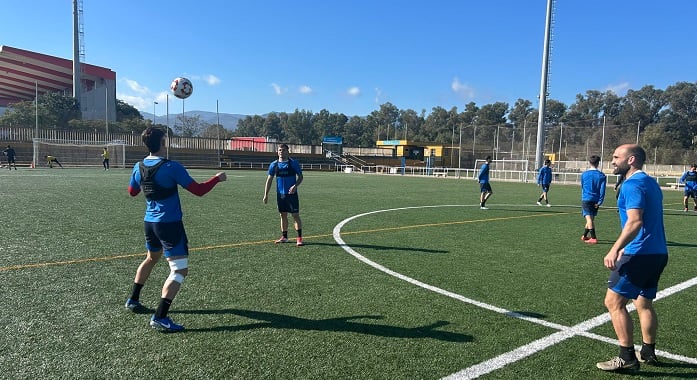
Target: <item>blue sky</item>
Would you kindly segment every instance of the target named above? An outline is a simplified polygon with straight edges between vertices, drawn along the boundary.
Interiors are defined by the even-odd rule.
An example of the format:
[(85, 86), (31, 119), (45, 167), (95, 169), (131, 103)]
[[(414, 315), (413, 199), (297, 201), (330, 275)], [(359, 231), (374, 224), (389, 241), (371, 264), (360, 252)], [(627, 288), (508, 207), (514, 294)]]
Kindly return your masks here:
[[(165, 99), (171, 80), (182, 75), (192, 80), (195, 92), (185, 103), (185, 109), (216, 112), (216, 100), (222, 113), (253, 114), (307, 110), (365, 116), (388, 101), (400, 109), (426, 110), (427, 116), (436, 105), (448, 109), (474, 102), (479, 106), (500, 101), (513, 105), (517, 98), (530, 99), (537, 108), (547, 0), (448, 0), (418, 1), (377, 0), (327, 1), (131, 0), (115, 1), (83, 0), (86, 62), (112, 69), (117, 75), (117, 97), (143, 111), (156, 114), (166, 114)], [(697, 49), (693, 48), (697, 32), (697, 0), (558, 0), (555, 8), (549, 97), (571, 105), (577, 95), (590, 90), (612, 90), (620, 96), (649, 84), (661, 89), (680, 81), (697, 82)], [(72, 55), (72, 0), (1, 0), (0, 44), (70, 59)], [(170, 96), (170, 112), (182, 110), (181, 101)]]

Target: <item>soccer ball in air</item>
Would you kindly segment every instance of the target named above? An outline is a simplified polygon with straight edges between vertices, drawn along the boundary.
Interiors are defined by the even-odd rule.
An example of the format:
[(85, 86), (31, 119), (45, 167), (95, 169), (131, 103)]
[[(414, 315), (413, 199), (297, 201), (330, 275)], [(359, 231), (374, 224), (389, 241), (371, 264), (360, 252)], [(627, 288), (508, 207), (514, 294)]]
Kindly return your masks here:
[(186, 78), (182, 77), (178, 77), (173, 80), (170, 86), (172, 92), (175, 97), (182, 99), (186, 99), (192, 94), (193, 90), (193, 86), (190, 80)]

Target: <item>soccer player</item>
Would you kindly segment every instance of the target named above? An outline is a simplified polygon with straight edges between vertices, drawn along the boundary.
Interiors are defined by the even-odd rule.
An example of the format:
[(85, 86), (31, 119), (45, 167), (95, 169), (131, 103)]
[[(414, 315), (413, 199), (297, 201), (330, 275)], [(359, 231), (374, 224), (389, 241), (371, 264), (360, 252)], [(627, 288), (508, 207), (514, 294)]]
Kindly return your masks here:
[(55, 163), (58, 165), (62, 168), (64, 167), (62, 165), (57, 158), (51, 155), (46, 155), (45, 157), (47, 161), (48, 166), (51, 168), (53, 168), (53, 163)]
[(547, 207), (552, 207), (549, 203), (548, 196), (548, 192), (552, 181), (552, 177), (551, 160), (546, 159), (542, 168), (539, 168), (537, 184), (542, 187), (542, 192), (538, 199), (536, 203), (541, 206), (541, 201), (544, 199)]
[(278, 159), (272, 162), (269, 166), (267, 179), (265, 184), (263, 200), (265, 205), (268, 200), (268, 193), (272, 185), (273, 179), (276, 176), (277, 190), (277, 206), (280, 217), (280, 221), (282, 236), (275, 243), (284, 243), (288, 242), (288, 212), (292, 215), (297, 236), (296, 245), (303, 246), (302, 233), (302, 225), (299, 213), (299, 200), (297, 190), (298, 186), (303, 182), (303, 176), (301, 166), (297, 160), (290, 158), (288, 145), (282, 143), (277, 149)]
[(103, 166), (105, 171), (109, 170), (110, 167), (109, 162), (109, 153), (107, 148), (105, 147), (102, 152), (101, 156), (103, 159)]
[(688, 210), (688, 202), (690, 197), (694, 198), (693, 199), (694, 205), (694, 211), (697, 211), (697, 164), (692, 164), (689, 170), (684, 173), (681, 178), (679, 182), (685, 184), (683, 201), (684, 205), (684, 211), (687, 212)]
[[(608, 310), (619, 342), (619, 355), (605, 362), (597, 362), (597, 367), (606, 371), (638, 371), (641, 362), (654, 365), (658, 363), (655, 351), (658, 322), (656, 313), (653, 307), (653, 300), (656, 296), (659, 279), (668, 261), (668, 253), (663, 218), (663, 195), (657, 181), (641, 170), (647, 157), (645, 151), (639, 145), (627, 144), (618, 147), (613, 154), (614, 174), (626, 174), (617, 202), (622, 229), (619, 236), (603, 260), (605, 267), (612, 271), (609, 277), (604, 303)], [(629, 299), (633, 300), (639, 319), (643, 344), (639, 354), (635, 353), (633, 338), (633, 321), (626, 307)]]
[(580, 240), (590, 244), (596, 244), (597, 240), (594, 222), (594, 219), (597, 214), (599, 207), (603, 204), (606, 188), (606, 175), (598, 169), (601, 157), (594, 155), (589, 158), (590, 169), (586, 170), (581, 176), (581, 191), (582, 189), (581, 200), (582, 214), (586, 220), (584, 232)]
[(491, 186), (489, 182), (489, 176), (490, 164), (492, 160), (492, 156), (487, 156), (485, 159), (485, 162), (481, 167), (477, 178), (480, 185), (480, 209), (484, 210), (488, 209), (485, 204), (490, 197), (493, 193)]
[(17, 170), (16, 165), (16, 153), (14, 149), (9, 145), (7, 145), (7, 148), (3, 150), (3, 154), (4, 156), (5, 154), (8, 165), (8, 170), (11, 170), (13, 165), (15, 170)]
[(131, 294), (126, 302), (125, 307), (135, 312), (139, 312), (145, 309), (140, 302), (140, 293), (152, 270), (163, 254), (170, 268), (170, 273), (163, 286), (160, 301), (156, 311), (150, 320), (150, 327), (167, 332), (183, 331), (184, 326), (174, 323), (167, 315), (172, 302), (179, 290), (188, 272), (188, 241), (182, 220), (182, 212), (178, 189), (178, 185), (198, 196), (202, 196), (212, 190), (218, 183), (226, 180), (226, 174), (221, 171), (203, 183), (197, 183), (180, 163), (163, 158), (165, 143), (165, 132), (161, 129), (149, 127), (142, 134), (142, 140), (149, 150), (150, 154), (134, 166), (127, 192), (132, 196), (138, 195), (142, 190), (146, 199), (146, 207), (144, 220), (145, 242), (147, 256), (137, 269)]

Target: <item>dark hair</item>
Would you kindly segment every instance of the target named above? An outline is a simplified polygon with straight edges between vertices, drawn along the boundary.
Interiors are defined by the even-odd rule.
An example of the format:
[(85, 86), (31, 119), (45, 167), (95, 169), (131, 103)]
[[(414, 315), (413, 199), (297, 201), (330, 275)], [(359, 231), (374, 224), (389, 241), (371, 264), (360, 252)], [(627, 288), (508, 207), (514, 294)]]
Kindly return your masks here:
[(550, 159), (546, 159), (544, 162), (545, 165), (550, 164), (551, 164), (551, 160)]
[(492, 156), (488, 155), (489, 156), (486, 156), (485, 160), (488, 161), (492, 159)]
[(644, 149), (638, 145), (634, 144), (631, 144), (627, 146), (627, 156), (634, 156), (637, 162), (635, 166), (640, 169), (642, 168), (646, 160), (646, 153)]
[(280, 148), (285, 148), (283, 149), (289, 150), (289, 146), (287, 144), (283, 143), (284, 144), (280, 144), (279, 147)]
[(589, 162), (592, 166), (597, 167), (599, 164), (601, 160), (601, 158), (600, 157), (596, 155), (592, 155), (589, 159)]
[(161, 148), (161, 143), (162, 139), (165, 135), (165, 133), (162, 129), (153, 127), (148, 127), (143, 131), (142, 136), (142, 140), (144, 144), (148, 147), (150, 153), (158, 152)]

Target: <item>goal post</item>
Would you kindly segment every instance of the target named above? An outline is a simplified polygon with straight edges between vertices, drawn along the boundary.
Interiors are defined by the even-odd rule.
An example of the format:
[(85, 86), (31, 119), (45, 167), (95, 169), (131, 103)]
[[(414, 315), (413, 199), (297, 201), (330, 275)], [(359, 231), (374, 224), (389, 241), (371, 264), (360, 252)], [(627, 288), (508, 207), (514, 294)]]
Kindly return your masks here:
[(63, 166), (70, 167), (102, 167), (102, 157), (103, 149), (106, 148), (109, 154), (110, 163), (110, 167), (119, 168), (125, 168), (125, 143), (116, 141), (98, 141), (55, 139), (49, 139), (33, 138), (33, 163), (35, 167), (47, 165), (46, 155), (55, 156)]

